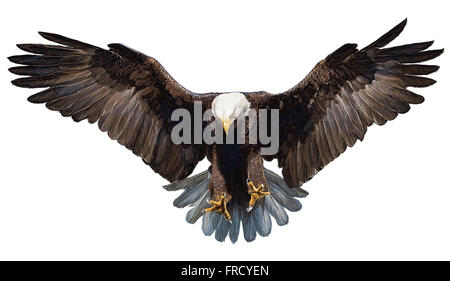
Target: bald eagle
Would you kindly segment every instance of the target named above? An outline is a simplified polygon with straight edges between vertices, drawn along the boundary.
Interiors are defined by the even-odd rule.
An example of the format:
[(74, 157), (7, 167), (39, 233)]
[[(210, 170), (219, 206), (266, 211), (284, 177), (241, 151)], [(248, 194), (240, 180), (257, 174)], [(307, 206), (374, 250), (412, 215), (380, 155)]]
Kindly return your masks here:
[[(156, 60), (121, 44), (110, 44), (108, 50), (55, 34), (40, 32), (41, 37), (58, 44), (17, 44), (19, 48), (31, 54), (8, 57), (10, 61), (22, 65), (8, 69), (14, 74), (27, 76), (11, 81), (14, 85), (27, 88), (47, 88), (27, 98), (31, 103), (45, 103), (46, 107), (78, 122), (85, 119), (90, 123), (98, 122), (99, 129), (140, 157), (155, 171), (170, 182), (165, 188), (170, 191), (184, 190), (174, 202), (175, 207), (191, 206), (186, 218), (190, 224), (203, 217), (202, 228), (205, 235), (213, 235), (219, 241), (224, 241), (228, 235), (233, 243), (237, 241), (242, 224), (245, 241), (253, 241), (257, 235), (266, 236), (270, 234), (272, 226), (271, 216), (280, 226), (288, 223), (287, 211), (298, 211), (302, 208), (298, 199), (308, 194), (301, 186), (358, 140), (363, 140), (368, 127), (374, 123), (381, 125), (410, 109), (410, 105), (424, 102), (423, 97), (410, 91), (407, 87), (424, 87), (432, 85), (436, 81), (423, 76), (438, 71), (439, 66), (419, 64), (439, 56), (444, 50), (426, 50), (432, 45), (432, 41), (385, 48), (406, 26), (405, 20), (366, 47), (358, 50), (356, 44), (345, 44), (319, 62), (307, 76), (293, 88), (278, 94), (270, 94), (264, 91), (254, 92), (214, 93), (199, 94), (191, 92), (176, 82)], [(194, 113), (196, 102), (201, 102), (202, 111), (212, 109), (211, 119), (201, 121), (202, 128), (216, 121), (221, 122), (226, 133), (231, 130), (239, 117), (247, 117), (250, 109), (279, 110), (279, 148), (274, 155), (261, 155), (262, 143), (218, 143), (208, 144), (201, 142), (175, 144), (170, 137), (175, 124), (170, 115), (178, 108)], [(208, 170), (190, 177), (198, 162), (206, 157), (211, 164)], [(283, 177), (265, 168), (262, 162), (277, 159)], [(248, 137), (248, 122), (245, 133)]]

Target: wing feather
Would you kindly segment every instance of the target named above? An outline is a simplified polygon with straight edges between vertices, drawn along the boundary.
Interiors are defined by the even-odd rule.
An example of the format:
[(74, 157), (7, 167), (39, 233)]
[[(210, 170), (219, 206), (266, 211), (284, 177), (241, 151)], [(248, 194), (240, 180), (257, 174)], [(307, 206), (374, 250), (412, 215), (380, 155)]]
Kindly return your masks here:
[(173, 125), (170, 119), (171, 112), (179, 107), (193, 111), (193, 101), (201, 101), (206, 109), (216, 94), (201, 95), (190, 92), (177, 83), (156, 60), (121, 44), (110, 44), (107, 50), (56, 34), (40, 32), (41, 37), (61, 45), (33, 44), (17, 44), (18, 48), (32, 54), (21, 55), (9, 57), (10, 61), (21, 65), (9, 69), (11, 73), (28, 76), (11, 81), (14, 85), (27, 88), (48, 88), (29, 97), (28, 100), (33, 103), (45, 103), (48, 109), (58, 111), (64, 116), (70, 116), (77, 122), (86, 119), (91, 123), (97, 122), (101, 131), (107, 132), (110, 138), (116, 140), (139, 156), (158, 173), (170, 181), (179, 180), (189, 175), (198, 163), (206, 154), (206, 147), (202, 145), (174, 145), (170, 139), (170, 130)]
[(423, 97), (406, 88), (411, 87), (427, 87), (437, 82), (431, 78), (420, 76), (434, 73), (440, 66), (416, 64), (433, 59), (442, 54), (443, 50), (426, 50), (432, 45), (433, 41), (422, 42), (387, 48), (383, 48), (400, 34), (406, 24), (405, 20), (374, 42), (365, 48), (358, 50), (355, 44), (345, 44), (316, 65), (304, 80), (288, 91), (271, 97), (268, 102), (273, 108), (280, 108), (280, 149), (277, 155), (279, 166), (283, 168), (283, 174), (289, 187), (299, 186), (311, 178), (325, 166), (345, 151), (347, 147), (352, 147), (358, 139), (362, 141), (368, 127), (374, 123), (381, 125), (396, 118), (398, 114), (408, 112), (411, 104), (418, 104), (424, 101)]

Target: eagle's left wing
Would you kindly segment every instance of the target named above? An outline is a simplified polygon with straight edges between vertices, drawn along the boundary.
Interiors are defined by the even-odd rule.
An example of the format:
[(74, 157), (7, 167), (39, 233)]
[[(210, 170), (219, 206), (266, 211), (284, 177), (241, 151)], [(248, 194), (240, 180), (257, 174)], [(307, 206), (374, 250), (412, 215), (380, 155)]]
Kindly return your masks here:
[(423, 102), (423, 97), (410, 91), (406, 87), (424, 87), (434, 84), (434, 80), (422, 76), (436, 71), (439, 66), (416, 64), (438, 57), (444, 50), (435, 50), (425, 51), (433, 42), (418, 43), (388, 48), (382, 48), (399, 35), (406, 24), (406, 19), (380, 38), (365, 48), (358, 50), (355, 44), (345, 44), (316, 65), (306, 78), (293, 88), (283, 93), (269, 97), (269, 102), (273, 108), (280, 107), (280, 148), (277, 157), (285, 179), (289, 186), (298, 186), (307, 181), (325, 166), (345, 151), (347, 147), (353, 146), (357, 139), (362, 140), (368, 127), (374, 123), (381, 125), (394, 118), (400, 113), (406, 113), (410, 108), (410, 104), (417, 104)]

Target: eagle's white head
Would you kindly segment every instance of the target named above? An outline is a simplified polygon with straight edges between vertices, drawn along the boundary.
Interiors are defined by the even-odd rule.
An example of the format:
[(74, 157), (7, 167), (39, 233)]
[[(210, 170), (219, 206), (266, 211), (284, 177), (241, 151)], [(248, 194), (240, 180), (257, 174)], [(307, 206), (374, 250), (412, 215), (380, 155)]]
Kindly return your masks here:
[(242, 115), (244, 116), (248, 116), (250, 109), (250, 102), (246, 98), (244, 94), (237, 92), (231, 92), (218, 95), (212, 102), (212, 113), (216, 119), (217, 118), (222, 121), (224, 130), (228, 134), (229, 128), (238, 117)]

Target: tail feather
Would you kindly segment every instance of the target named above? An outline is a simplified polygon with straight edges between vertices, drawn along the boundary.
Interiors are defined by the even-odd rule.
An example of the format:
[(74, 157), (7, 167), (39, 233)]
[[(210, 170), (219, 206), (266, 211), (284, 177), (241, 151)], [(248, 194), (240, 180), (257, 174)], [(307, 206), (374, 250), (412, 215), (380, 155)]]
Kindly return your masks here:
[(173, 203), (176, 207), (181, 208), (185, 207), (194, 203), (200, 199), (207, 189), (209, 181), (209, 179), (208, 178), (192, 187), (186, 188), (184, 192), (177, 198), (175, 200)]
[(221, 216), (219, 222), (215, 231), (215, 239), (218, 241), (223, 242), (226, 238), (230, 230), (232, 224), (231, 223), (227, 221)]
[(223, 219), (221, 215), (219, 213), (215, 212), (208, 212), (203, 216), (202, 223), (202, 227), (203, 233), (207, 236), (209, 236), (213, 234), (216, 229), (220, 219)]
[(274, 199), (272, 195), (271, 195), (264, 197), (264, 201), (266, 209), (272, 217), (274, 217), (278, 225), (282, 226), (287, 224), (289, 220), (289, 218), (286, 212), (282, 206)]
[(231, 220), (232, 222), (229, 233), (230, 240), (234, 243), (237, 241), (239, 234), (240, 230), (241, 218), (241, 209), (236, 206), (233, 210), (232, 215), (231, 213), (232, 218)]
[(187, 189), (198, 185), (205, 180), (210, 176), (210, 175), (207, 169), (206, 171), (188, 178), (163, 186), (167, 191), (174, 191), (182, 189)]
[(186, 221), (189, 223), (194, 224), (203, 214), (203, 210), (207, 208), (209, 205), (210, 196), (210, 192), (206, 191), (202, 197), (197, 201), (193, 204), (193, 209), (189, 210), (186, 216)]
[(199, 218), (203, 216), (202, 223), (202, 229), (205, 235), (209, 236), (215, 233), (215, 239), (222, 242), (229, 236), (232, 243), (236, 242), (239, 236), (241, 222), (245, 241), (250, 242), (256, 239), (257, 234), (264, 237), (271, 233), (272, 225), (271, 215), (278, 225), (284, 225), (288, 223), (289, 219), (285, 209), (295, 212), (300, 210), (302, 206), (300, 202), (295, 198), (302, 198), (308, 195), (308, 192), (298, 187), (294, 188), (288, 187), (284, 179), (270, 170), (264, 169), (264, 174), (269, 186), (270, 195), (264, 197), (262, 201), (257, 202), (253, 209), (249, 212), (243, 207), (231, 200), (228, 205), (228, 209), (231, 215), (231, 221), (227, 221), (218, 213), (214, 212), (204, 213), (204, 209), (208, 208), (211, 197), (211, 193), (208, 187), (211, 177), (209, 171), (206, 171), (186, 179), (164, 186), (165, 189), (171, 191), (180, 190), (184, 190), (180, 196), (174, 200), (174, 206), (181, 208), (189, 205), (191, 207), (186, 216), (186, 220), (190, 223), (195, 223)]
[(280, 188), (276, 185), (272, 185), (270, 189), (271, 193), (271, 196), (283, 207), (293, 212), (298, 211), (300, 210), (302, 206), (300, 202), (296, 199), (295, 198), (290, 196), (286, 193)]
[(263, 204), (259, 202), (253, 211), (253, 218), (256, 226), (256, 230), (258, 234), (264, 237), (269, 235), (271, 232), (272, 224), (270, 216)]
[(282, 177), (272, 171), (268, 170), (269, 169), (264, 168), (264, 175), (267, 181), (273, 185), (275, 185), (282, 189), (285, 192), (290, 196), (293, 197), (297, 197), (302, 198), (306, 197), (309, 193), (305, 190), (299, 187), (290, 188)]
[(249, 213), (245, 212), (244, 211), (244, 215), (242, 221), (243, 226), (244, 238), (247, 242), (251, 242), (251, 241), (255, 240), (256, 236), (256, 226), (253, 217), (253, 211)]

